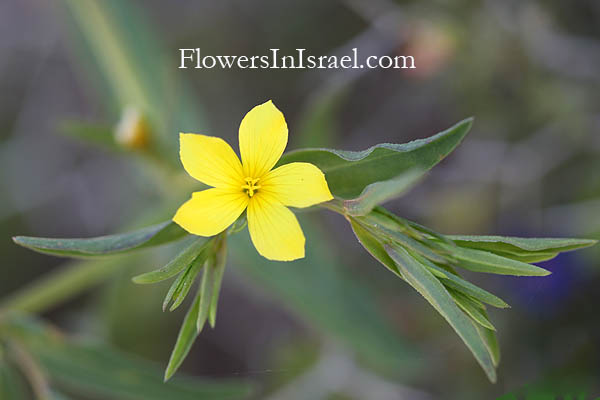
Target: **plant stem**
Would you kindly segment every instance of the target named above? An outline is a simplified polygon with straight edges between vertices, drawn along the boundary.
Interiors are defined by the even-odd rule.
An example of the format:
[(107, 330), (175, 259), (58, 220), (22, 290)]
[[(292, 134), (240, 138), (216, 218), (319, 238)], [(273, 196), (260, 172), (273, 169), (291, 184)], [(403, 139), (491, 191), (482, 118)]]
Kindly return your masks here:
[(108, 278), (117, 269), (126, 264), (132, 257), (120, 257), (116, 259), (105, 259), (101, 260), (72, 262), (66, 266), (50, 273), (45, 277), (19, 290), (13, 295), (0, 301), (0, 317), (10, 311), (18, 311), (36, 313), (44, 311), (65, 300), (70, 298)]

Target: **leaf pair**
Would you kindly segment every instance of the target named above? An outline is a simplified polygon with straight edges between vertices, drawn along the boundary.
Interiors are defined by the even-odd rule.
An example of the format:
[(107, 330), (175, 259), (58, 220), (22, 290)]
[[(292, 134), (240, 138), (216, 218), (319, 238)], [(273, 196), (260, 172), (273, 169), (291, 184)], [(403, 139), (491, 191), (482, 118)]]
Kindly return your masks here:
[(178, 271), (179, 275), (171, 286), (163, 303), (163, 311), (167, 309), (169, 302), (173, 302), (170, 308), (171, 312), (180, 305), (187, 295), (196, 277), (202, 268), (204, 269), (199, 289), (185, 317), (181, 327), (164, 376), (166, 382), (177, 370), (187, 355), (196, 338), (203, 328), (207, 320), (213, 329), (216, 322), (216, 315), (220, 289), (226, 261), (226, 237), (221, 235), (209, 240), (197, 238), (187, 247), (171, 262), (159, 270), (138, 276), (133, 280), (139, 283), (151, 283), (166, 279), (175, 275)]

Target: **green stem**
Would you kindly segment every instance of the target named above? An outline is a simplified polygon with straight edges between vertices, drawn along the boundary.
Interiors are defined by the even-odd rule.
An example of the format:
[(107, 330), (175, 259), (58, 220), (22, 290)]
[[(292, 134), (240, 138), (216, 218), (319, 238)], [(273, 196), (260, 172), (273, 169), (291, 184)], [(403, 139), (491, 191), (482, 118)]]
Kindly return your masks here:
[(125, 264), (124, 258), (108, 259), (83, 262), (72, 262), (60, 269), (52, 272), (22, 289), (0, 302), (0, 317), (9, 312), (14, 311), (37, 313), (44, 311), (69, 298), (76, 295), (106, 279), (116, 270)]

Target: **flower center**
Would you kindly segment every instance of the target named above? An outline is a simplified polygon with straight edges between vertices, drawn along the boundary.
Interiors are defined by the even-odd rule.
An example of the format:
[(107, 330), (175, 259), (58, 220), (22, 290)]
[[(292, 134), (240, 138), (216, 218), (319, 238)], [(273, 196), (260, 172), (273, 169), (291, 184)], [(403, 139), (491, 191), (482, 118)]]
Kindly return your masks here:
[(255, 178), (247, 177), (244, 180), (245, 184), (241, 187), (244, 192), (250, 197), (252, 197), (261, 187), (262, 186), (258, 185), (259, 178)]

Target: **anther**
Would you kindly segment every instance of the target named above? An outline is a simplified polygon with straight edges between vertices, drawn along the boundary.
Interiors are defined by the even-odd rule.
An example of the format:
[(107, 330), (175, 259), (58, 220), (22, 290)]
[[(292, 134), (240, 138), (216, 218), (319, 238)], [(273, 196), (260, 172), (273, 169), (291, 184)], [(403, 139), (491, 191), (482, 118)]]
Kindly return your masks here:
[(247, 177), (243, 179), (245, 183), (241, 188), (249, 195), (247, 196), (251, 197), (254, 195), (256, 191), (261, 188), (261, 186), (257, 184), (259, 180), (259, 178), (253, 178)]

